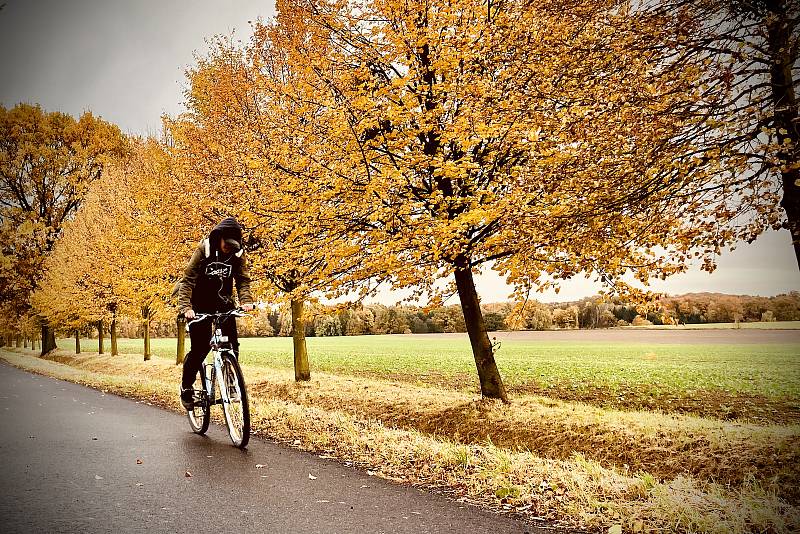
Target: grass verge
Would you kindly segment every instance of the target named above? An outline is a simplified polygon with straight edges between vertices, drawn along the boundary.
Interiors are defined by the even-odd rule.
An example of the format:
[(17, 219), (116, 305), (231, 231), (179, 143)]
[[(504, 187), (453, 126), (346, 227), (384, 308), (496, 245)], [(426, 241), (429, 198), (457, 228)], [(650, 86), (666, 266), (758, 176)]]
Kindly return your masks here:
[[(513, 395), (539, 395), (566, 401), (579, 401), (603, 408), (689, 414), (722, 419), (784, 424), (800, 422), (800, 343), (750, 343), (746, 344), (656, 343), (621, 341), (545, 341), (504, 338), (496, 356), (507, 390)], [(466, 337), (384, 335), (380, 336), (321, 337), (306, 339), (314, 370), (340, 376), (345, 375), (397, 381), (473, 394), (478, 391), (474, 360)], [(247, 338), (241, 340), (244, 363), (276, 369), (292, 369), (292, 338)], [(175, 339), (153, 339), (151, 344), (155, 355), (174, 361)], [(120, 352), (139, 353), (142, 349), (142, 340), (119, 339)], [(595, 333), (575, 331), (575, 335), (591, 335)], [(96, 347), (87, 340), (83, 347)], [(62, 346), (71, 347), (66, 339)]]
[[(296, 386), (288, 373), (244, 366), (252, 394), (253, 427), (263, 435), (374, 469), (377, 475), (399, 481), (443, 489), (464, 500), (494, 508), (595, 530), (618, 524), (634, 532), (790, 532), (800, 530), (800, 513), (779, 487), (790, 483), (779, 475), (765, 476), (757, 464), (734, 485), (711, 481), (707, 475), (687, 473), (663, 480), (649, 472), (606, 464), (591, 457), (589, 452), (569, 451), (565, 441), (559, 459), (535, 450), (514, 446), (514, 437), (504, 444), (475, 435), (467, 440), (452, 427), (438, 426), (423, 428), (408, 423), (415, 412), (421, 421), (436, 421), (426, 413), (441, 413), (441, 406), (472, 402), (450, 396), (462, 394), (370, 380), (316, 374), (313, 384)], [(658, 432), (684, 432), (688, 440), (677, 446), (662, 445), (664, 455), (679, 453), (692, 437), (716, 443), (718, 457), (739, 456), (739, 451), (727, 449), (738, 441), (740, 447), (752, 440), (754, 450), (768, 442), (783, 439), (787, 446), (796, 450), (797, 428), (749, 426), (654, 414), (611, 413), (581, 405), (534, 399), (508, 407), (487, 403), (474, 404), (482, 420), (466, 418), (460, 428), (480, 428), (485, 421), (496, 427), (514, 430), (536, 419), (552, 419), (555, 428), (571, 419), (582, 424), (591, 423), (610, 445), (626, 429), (633, 436), (658, 436)], [(139, 357), (54, 354), (49, 361), (18, 352), (1, 351), (0, 356), (18, 367), (122, 394), (179, 410), (175, 392), (180, 370), (163, 359), (144, 364)], [(442, 421), (460, 421), (460, 413), (445, 414)], [(570, 441), (577, 445), (584, 436), (578, 432)], [(391, 419), (402, 414), (407, 422)], [(530, 410), (529, 419), (519, 419)], [(374, 402), (378, 408), (365, 408)]]

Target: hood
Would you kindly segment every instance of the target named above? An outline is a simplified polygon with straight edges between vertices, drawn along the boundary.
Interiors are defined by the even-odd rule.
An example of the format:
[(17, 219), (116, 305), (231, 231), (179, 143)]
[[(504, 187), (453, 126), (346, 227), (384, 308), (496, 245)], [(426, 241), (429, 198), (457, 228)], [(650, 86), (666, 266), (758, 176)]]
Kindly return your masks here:
[(243, 240), (243, 233), (241, 225), (232, 216), (224, 219), (210, 232), (206, 248), (206, 257), (216, 256), (219, 251), (219, 243), (221, 239), (234, 239), (240, 244), (240, 248), (236, 255), (240, 257), (243, 250), (242, 238)]

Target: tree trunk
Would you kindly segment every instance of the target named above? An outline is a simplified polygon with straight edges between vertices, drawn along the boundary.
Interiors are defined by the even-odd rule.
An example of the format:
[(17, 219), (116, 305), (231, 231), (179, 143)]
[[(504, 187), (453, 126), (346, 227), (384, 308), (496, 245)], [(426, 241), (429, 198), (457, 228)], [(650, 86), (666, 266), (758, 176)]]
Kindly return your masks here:
[(23, 348), (26, 349), (28, 348), (28, 339), (25, 335), (25, 337), (23, 337)]
[(116, 315), (112, 319), (110, 330), (111, 344), (111, 355), (114, 356), (118, 355), (117, 330)]
[(104, 354), (104, 329), (102, 321), (97, 321), (98, 339), (98, 354)]
[(150, 320), (145, 318), (144, 323), (144, 361), (148, 361), (151, 359), (150, 336)]
[(480, 304), (468, 258), (461, 257), (456, 261), (455, 279), (467, 330), (470, 340), (479, 378), (482, 397), (499, 399), (506, 403), (509, 402), (501, 377), (494, 358), (493, 349), (487, 333), (481, 309)]
[(80, 338), (80, 334), (78, 330), (75, 330), (75, 353), (80, 355), (81, 351)]
[(40, 355), (43, 356), (52, 351), (57, 349), (55, 337), (55, 330), (50, 328), (48, 324), (45, 320), (41, 320), (41, 341), (42, 339)]
[(18, 334), (15, 339), (15, 348), (21, 348), (22, 343), (20, 334), (19, 336)]
[(185, 352), (185, 320), (183, 316), (179, 316), (176, 320), (177, 330), (177, 337), (176, 360), (176, 365), (180, 365), (184, 362)]
[(294, 352), (294, 359), (295, 381), (306, 381), (310, 380), (310, 372), (305, 335), (305, 323), (303, 315), (304, 301), (299, 299), (291, 301), (292, 329)]
[(782, 164), (781, 173), (783, 189), (781, 204), (787, 216), (787, 226), (790, 232), (797, 261), (800, 269), (800, 119), (797, 99), (794, 90), (794, 82), (792, 73), (793, 63), (791, 48), (791, 37), (796, 28), (790, 21), (785, 1), (771, 1), (766, 3), (772, 17), (768, 18), (767, 29), (768, 44), (770, 59), (770, 78), (773, 108), (775, 120), (776, 140), (781, 148), (777, 154)]

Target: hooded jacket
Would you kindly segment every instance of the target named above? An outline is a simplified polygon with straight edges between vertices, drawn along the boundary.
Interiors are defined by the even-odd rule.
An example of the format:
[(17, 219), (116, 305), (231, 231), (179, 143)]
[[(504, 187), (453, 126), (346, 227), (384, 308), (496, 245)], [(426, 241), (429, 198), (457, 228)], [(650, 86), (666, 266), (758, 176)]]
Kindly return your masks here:
[(243, 247), (236, 253), (223, 254), (219, 247), (221, 239), (235, 239), (241, 246), (242, 240), (242, 228), (233, 217), (222, 220), (211, 232), (209, 237), (203, 240), (195, 251), (186, 268), (178, 292), (178, 307), (181, 314), (191, 309), (199, 313), (209, 313), (227, 311), (236, 307), (232, 296), (235, 283), (240, 304), (253, 304), (253, 299), (250, 290), (250, 278)]

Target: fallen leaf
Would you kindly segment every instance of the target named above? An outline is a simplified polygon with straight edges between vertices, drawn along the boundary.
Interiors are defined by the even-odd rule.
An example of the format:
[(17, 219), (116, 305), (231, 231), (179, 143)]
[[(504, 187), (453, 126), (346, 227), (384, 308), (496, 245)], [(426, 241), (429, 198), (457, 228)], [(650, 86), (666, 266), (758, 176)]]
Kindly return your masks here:
[(317, 478), (317, 477), (311, 474), (308, 475), (310, 480), (316, 480)]
[(145, 485), (142, 483), (136, 483), (137, 488), (138, 487), (141, 487)]
[(187, 470), (185, 473), (185, 477), (190, 478), (188, 477), (193, 477), (192, 473), (191, 472)]
[(102, 476), (96, 475), (95, 474), (95, 479), (98, 480), (102, 480), (103, 478)]
[(138, 464), (136, 465), (140, 465), (143, 464), (143, 460), (137, 458), (136, 463)]
[(255, 465), (256, 469), (261, 469), (265, 467), (265, 465), (261, 464), (257, 464)]

